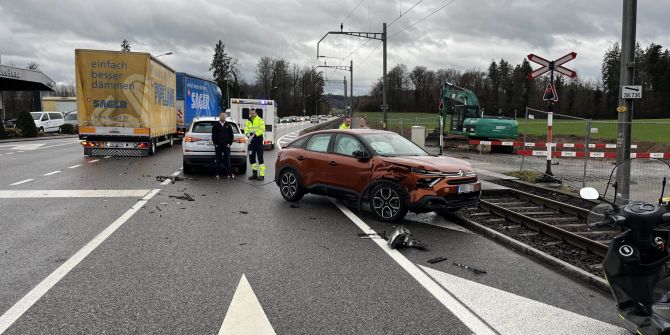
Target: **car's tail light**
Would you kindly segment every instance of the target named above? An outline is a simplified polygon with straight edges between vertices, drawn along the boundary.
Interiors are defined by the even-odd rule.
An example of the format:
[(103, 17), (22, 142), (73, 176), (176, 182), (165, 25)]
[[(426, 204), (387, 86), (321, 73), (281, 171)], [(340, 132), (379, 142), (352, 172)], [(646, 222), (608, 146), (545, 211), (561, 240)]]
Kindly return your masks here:
[(203, 140), (200, 138), (190, 136), (186, 136), (184, 139), (185, 142), (197, 142)]
[(242, 144), (246, 143), (246, 138), (242, 137), (238, 137), (240, 138), (236, 138), (235, 137), (234, 142), (238, 143), (242, 143)]

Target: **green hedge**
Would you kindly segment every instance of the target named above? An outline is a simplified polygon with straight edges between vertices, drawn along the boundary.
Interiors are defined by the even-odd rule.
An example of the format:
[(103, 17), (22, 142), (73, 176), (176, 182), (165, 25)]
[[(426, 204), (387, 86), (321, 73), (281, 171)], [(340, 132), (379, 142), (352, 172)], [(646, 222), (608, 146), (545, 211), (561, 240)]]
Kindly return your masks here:
[(16, 128), (20, 129), (22, 137), (35, 137), (38, 135), (38, 131), (36, 127), (35, 123), (29, 111), (23, 111), (18, 114), (16, 125)]

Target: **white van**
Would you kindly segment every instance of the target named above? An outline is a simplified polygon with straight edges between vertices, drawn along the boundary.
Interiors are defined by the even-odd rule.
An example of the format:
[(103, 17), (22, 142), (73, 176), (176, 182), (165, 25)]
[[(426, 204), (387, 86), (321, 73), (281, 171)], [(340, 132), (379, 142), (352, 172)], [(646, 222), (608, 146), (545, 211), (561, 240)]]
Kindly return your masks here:
[(264, 147), (268, 148), (271, 150), (274, 148), (275, 140), (274, 136), (277, 111), (276, 101), (270, 100), (231, 98), (230, 103), (230, 112), (226, 111), (227, 115), (238, 122), (239, 127), (243, 130), (249, 115), (250, 110), (254, 110), (257, 114), (263, 118), (266, 128), (263, 135)]
[(60, 128), (64, 123), (64, 118), (62, 113), (58, 112), (31, 112), (32, 117), (39, 133), (54, 132), (60, 132)]

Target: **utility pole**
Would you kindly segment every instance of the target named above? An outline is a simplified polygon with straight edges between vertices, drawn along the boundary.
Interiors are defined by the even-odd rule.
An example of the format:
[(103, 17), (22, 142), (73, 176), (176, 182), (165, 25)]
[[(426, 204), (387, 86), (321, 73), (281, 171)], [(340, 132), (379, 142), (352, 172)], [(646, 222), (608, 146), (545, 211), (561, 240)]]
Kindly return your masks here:
[(345, 115), (348, 114), (347, 110), (346, 110), (347, 92), (347, 79), (345, 75), (343, 80), (344, 84), (344, 92), (345, 110)]
[[(341, 31), (331, 31), (325, 34), (317, 43), (317, 59), (323, 57), (319, 55), (319, 45), (329, 34), (340, 35), (345, 35), (370, 39), (378, 40), (383, 43), (383, 70), (382, 85), (383, 83), (382, 92), (382, 108), (384, 115), (384, 121), (383, 128), (387, 129), (388, 120), (387, 109), (388, 111), (387, 96), (387, 30), (387, 25), (384, 21), (382, 31), (381, 33), (371, 32), (344, 32), (341, 24)], [(353, 62), (351, 62), (350, 70), (351, 72), (351, 92), (350, 97), (351, 101), (352, 115), (353, 117)]]
[[(633, 103), (632, 99), (622, 99), (622, 86), (627, 85), (634, 84), (634, 64), (636, 32), (636, 22), (637, 0), (623, 0), (622, 41), (620, 77), (620, 83), (618, 115), (617, 158), (617, 164), (621, 164), (616, 171), (617, 194), (615, 194), (615, 201), (617, 196), (624, 201), (630, 199), (630, 167), (631, 127), (633, 108)], [(625, 160), (629, 161), (622, 164)]]
[(350, 115), (353, 120), (354, 109), (353, 111), (353, 108), (354, 101), (353, 98), (353, 60), (350, 60), (350, 105)]
[(385, 22), (383, 24), (382, 42), (383, 44), (383, 77), (382, 81), (383, 89), (382, 95), (383, 99), (382, 106), (384, 123), (383, 121), (383, 129), (386, 130), (388, 129), (388, 117), (387, 113), (388, 109), (387, 98), (387, 26)]
[[(350, 95), (351, 113), (350, 115), (353, 119), (353, 61), (350, 61), (350, 66), (342, 66), (338, 65), (334, 66), (325, 65), (316, 66), (318, 67), (327, 68), (331, 68), (339, 70), (349, 71), (350, 73), (350, 90), (351, 88)], [(346, 93), (346, 76), (344, 82), (345, 88), (345, 92), (344, 96), (346, 101), (347, 94)], [(323, 58), (326, 56), (319, 56), (319, 58)], [(347, 114), (346, 111), (345, 114)]]

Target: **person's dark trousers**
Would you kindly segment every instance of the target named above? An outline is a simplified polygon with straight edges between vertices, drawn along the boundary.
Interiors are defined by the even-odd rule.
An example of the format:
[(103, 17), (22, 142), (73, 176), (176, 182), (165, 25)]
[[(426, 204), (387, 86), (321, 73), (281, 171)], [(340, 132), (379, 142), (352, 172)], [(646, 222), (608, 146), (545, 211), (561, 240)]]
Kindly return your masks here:
[(252, 170), (253, 176), (260, 172), (259, 175), (264, 177), (265, 173), (264, 157), (263, 156), (264, 152), (263, 141), (263, 137), (255, 137), (250, 143), (249, 148), (250, 162)]
[(216, 146), (215, 151), (215, 159), (216, 175), (221, 176), (229, 176), (232, 172), (230, 158), (230, 148), (223, 146)]

